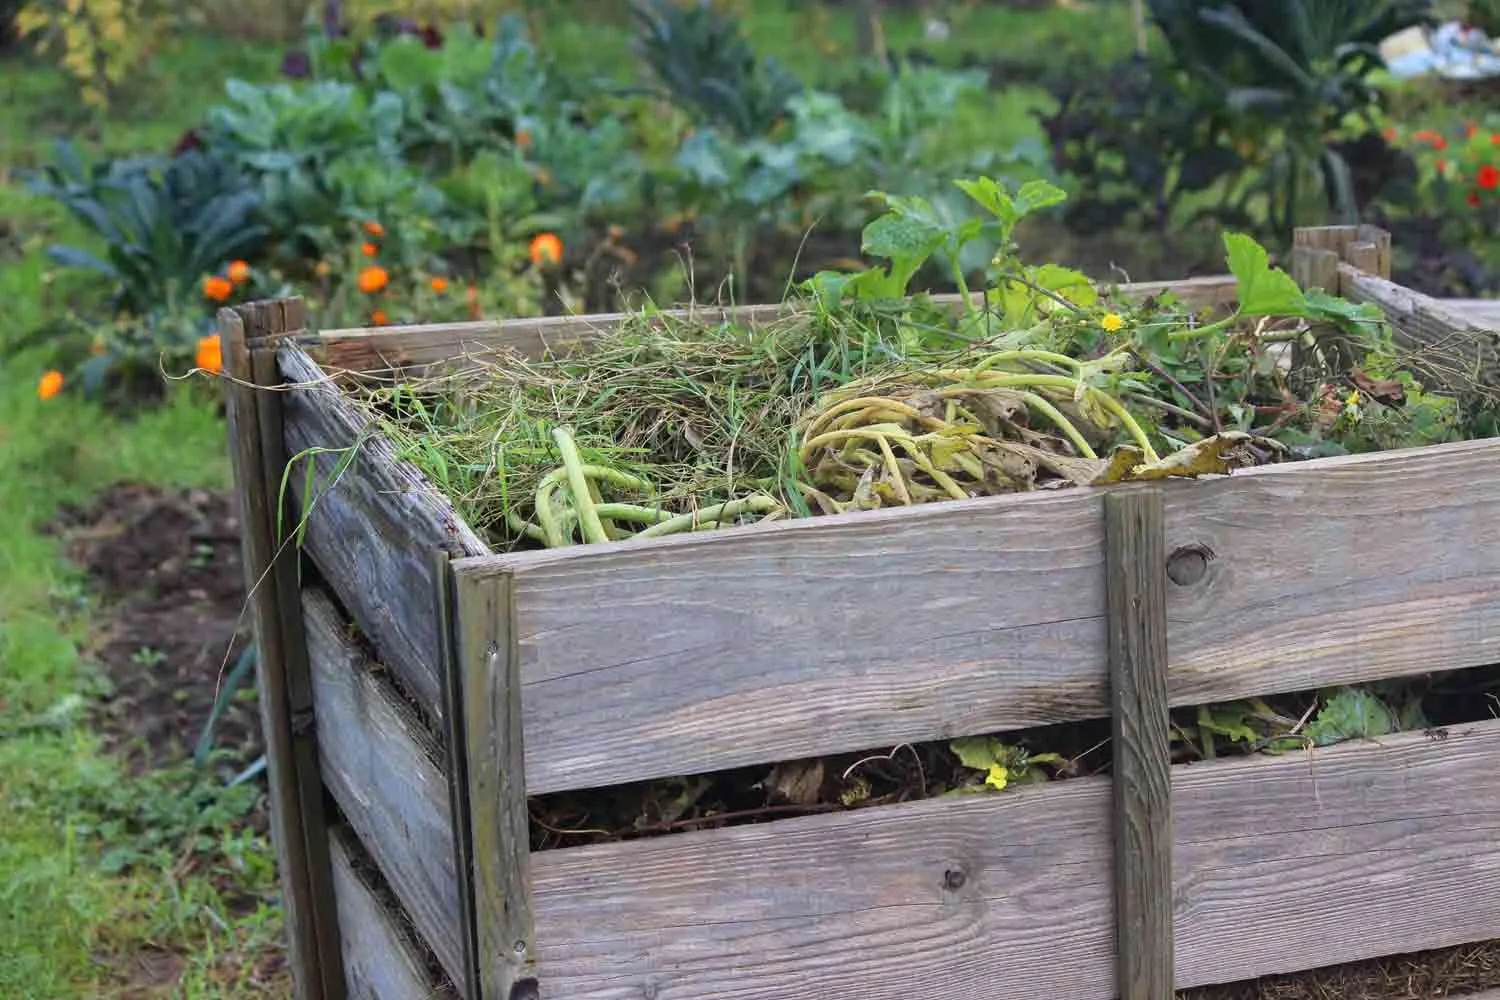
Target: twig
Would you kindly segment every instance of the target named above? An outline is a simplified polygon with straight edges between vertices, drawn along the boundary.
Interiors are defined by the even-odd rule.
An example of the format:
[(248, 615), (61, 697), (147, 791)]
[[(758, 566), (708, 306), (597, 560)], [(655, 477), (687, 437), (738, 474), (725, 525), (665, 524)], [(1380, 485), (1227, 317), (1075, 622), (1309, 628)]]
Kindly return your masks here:
[(1144, 394), (1125, 390), (1122, 394), (1125, 398), (1147, 405), (1153, 406), (1192, 422), (1206, 430), (1213, 430), (1213, 425), (1211, 421), (1199, 414), (1163, 400)]
[(1205, 417), (1213, 420), (1213, 410), (1208, 406), (1181, 382), (1164, 369), (1149, 358), (1138, 352), (1136, 356), (1145, 367), (1153, 373), (1167, 381), (1193, 403)]

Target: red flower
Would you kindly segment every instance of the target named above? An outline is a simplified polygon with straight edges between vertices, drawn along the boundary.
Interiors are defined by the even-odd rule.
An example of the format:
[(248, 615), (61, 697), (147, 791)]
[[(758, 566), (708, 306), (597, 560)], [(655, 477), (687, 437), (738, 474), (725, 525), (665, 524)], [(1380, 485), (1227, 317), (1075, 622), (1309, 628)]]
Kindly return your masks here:
[(1393, 127), (1386, 127), (1382, 133), (1383, 137), (1388, 141), (1394, 141), (1398, 135), (1397, 130)]
[(1423, 130), (1413, 134), (1415, 140), (1428, 143), (1435, 149), (1440, 151), (1446, 149), (1447, 145), (1446, 139), (1438, 133), (1432, 130)]
[(1469, 194), (1466, 199), (1468, 205), (1472, 207), (1478, 207), (1480, 204), (1480, 197), (1477, 191), (1474, 191)]
[(1500, 186), (1500, 170), (1488, 163), (1480, 167), (1477, 173), (1476, 180), (1479, 187), (1488, 190), (1494, 190)]

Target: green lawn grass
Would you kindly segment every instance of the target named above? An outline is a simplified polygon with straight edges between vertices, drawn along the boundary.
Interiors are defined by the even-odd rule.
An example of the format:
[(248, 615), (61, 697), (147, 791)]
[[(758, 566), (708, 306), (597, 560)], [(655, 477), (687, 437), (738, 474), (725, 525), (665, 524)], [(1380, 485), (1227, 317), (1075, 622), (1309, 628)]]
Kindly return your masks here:
[[(0, 616), (0, 834), (0, 996), (22, 1000), (109, 996), (128, 985), (145, 991), (130, 995), (202, 998), (290, 995), (285, 973), (276, 970), (281, 931), (270, 848), (264, 837), (209, 814), (211, 848), (185, 861), (176, 841), (206, 817), (183, 799), (196, 777), (185, 768), (130, 777), (87, 727), (86, 708), (101, 683), (80, 652), (100, 625), (100, 612), (44, 527), (63, 503), (82, 502), (114, 482), (133, 481), (172, 487), (224, 487), (229, 479), (223, 427), (212, 396), (200, 387), (174, 386), (163, 405), (123, 421), (73, 393), (48, 401), (36, 399), (35, 384), (48, 359), (43, 347), (13, 354), (10, 346), (68, 304), (105, 293), (56, 274), (44, 250), (59, 237), (77, 238), (60, 212), (25, 192), (21, 171), (39, 162), (51, 137), (79, 132), (110, 153), (166, 149), (220, 92), (215, 79), (237, 71), (265, 72), (266, 52), (247, 57), (242, 47), (194, 43), (155, 73), (168, 75), (172, 102), (146, 101), (144, 89), (108, 121), (92, 122), (77, 111), (58, 74), (41, 64), (7, 66), (0, 126), (0, 299), (8, 304), (0, 339)], [(217, 886), (234, 884), (236, 899), (223, 898)]]

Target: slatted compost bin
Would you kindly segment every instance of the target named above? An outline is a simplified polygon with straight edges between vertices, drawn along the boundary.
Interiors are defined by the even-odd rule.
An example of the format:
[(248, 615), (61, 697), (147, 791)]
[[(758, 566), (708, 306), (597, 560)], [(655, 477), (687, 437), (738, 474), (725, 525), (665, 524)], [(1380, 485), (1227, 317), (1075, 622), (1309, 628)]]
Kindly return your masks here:
[[(1500, 663), (1500, 439), (1271, 466), (1210, 480), (1063, 490), (827, 517), (634, 542), (497, 555), (359, 413), (328, 373), (420, 369), (479, 347), (533, 353), (586, 341), (613, 316), (308, 333), (298, 299), (224, 311), (231, 445), (245, 528), (276, 839), (300, 997), (628, 1000), (1161, 999), (1177, 989), (1500, 937), (1500, 721), (1359, 741), (1314, 751), (1169, 766), (1167, 708)], [(986, 795), (946, 797), (591, 846), (529, 851), (527, 796), (1108, 716), (1113, 722), (1115, 773)], [(1480, 371), (1494, 371), (1497, 335), (1463, 312), (1389, 282), (1389, 238), (1366, 227), (1298, 231), (1298, 280), (1380, 304), (1407, 339), (1457, 345)], [(1233, 296), (1232, 278), (1130, 286), (1140, 296), (1168, 288), (1204, 304)], [(783, 307), (752, 307), (733, 314), (752, 325)], [(888, 612), (897, 567), (903, 612)]]

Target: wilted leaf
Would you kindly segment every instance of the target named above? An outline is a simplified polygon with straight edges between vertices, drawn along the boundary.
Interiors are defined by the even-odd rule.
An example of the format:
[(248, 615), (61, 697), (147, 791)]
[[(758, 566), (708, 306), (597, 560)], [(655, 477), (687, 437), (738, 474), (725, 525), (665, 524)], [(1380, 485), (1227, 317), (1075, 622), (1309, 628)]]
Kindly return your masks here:
[(1129, 445), (1118, 450), (1127, 454), (1123, 459), (1117, 452), (1099, 478), (1094, 479), (1091, 485), (1106, 485), (1114, 482), (1158, 480), (1168, 478), (1229, 474), (1233, 469), (1246, 467), (1254, 463), (1254, 458), (1247, 446), (1253, 437), (1245, 432), (1228, 431), (1204, 439), (1168, 455), (1153, 463), (1137, 464), (1121, 475), (1121, 469), (1126, 463), (1131, 452), (1138, 457), (1140, 452)]
[(772, 770), (765, 783), (768, 790), (779, 800), (796, 805), (813, 805), (820, 801), (825, 778), (824, 763), (820, 760), (806, 761), (790, 761), (777, 764)]
[(1397, 379), (1376, 379), (1357, 369), (1352, 372), (1352, 379), (1360, 391), (1375, 400), (1386, 405), (1398, 405), (1405, 401), (1405, 386)]

